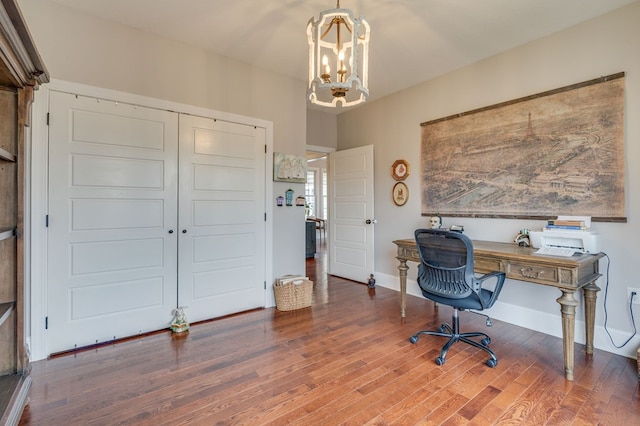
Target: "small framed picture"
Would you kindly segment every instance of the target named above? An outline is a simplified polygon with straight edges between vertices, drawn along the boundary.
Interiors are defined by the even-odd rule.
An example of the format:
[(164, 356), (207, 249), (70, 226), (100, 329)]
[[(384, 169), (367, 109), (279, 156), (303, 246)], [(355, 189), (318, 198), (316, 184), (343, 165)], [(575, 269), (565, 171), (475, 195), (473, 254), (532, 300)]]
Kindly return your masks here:
[(273, 168), (274, 172), (273, 181), (281, 182), (306, 183), (307, 164), (305, 156), (299, 156), (275, 152), (273, 155)]
[(394, 202), (397, 206), (402, 206), (407, 202), (409, 195), (408, 189), (407, 185), (403, 182), (399, 182), (394, 185), (392, 193), (392, 197)]
[(410, 172), (410, 167), (406, 160), (396, 160), (393, 164), (391, 168), (391, 174), (395, 181), (402, 181), (406, 179)]

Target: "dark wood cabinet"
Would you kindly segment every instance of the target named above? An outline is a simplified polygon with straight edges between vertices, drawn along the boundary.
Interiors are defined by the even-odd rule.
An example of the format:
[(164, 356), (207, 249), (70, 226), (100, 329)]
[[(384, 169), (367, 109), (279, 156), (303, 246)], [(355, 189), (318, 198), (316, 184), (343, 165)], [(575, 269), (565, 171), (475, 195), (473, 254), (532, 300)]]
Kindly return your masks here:
[(23, 235), (25, 168), (25, 140), (34, 89), (40, 84), (48, 82), (48, 75), (31, 39), (15, 0), (0, 0), (0, 425), (14, 425), (18, 423), (25, 405), (28, 401), (31, 383), (28, 353), (25, 343), (25, 327), (24, 316), (26, 303), (25, 296)]

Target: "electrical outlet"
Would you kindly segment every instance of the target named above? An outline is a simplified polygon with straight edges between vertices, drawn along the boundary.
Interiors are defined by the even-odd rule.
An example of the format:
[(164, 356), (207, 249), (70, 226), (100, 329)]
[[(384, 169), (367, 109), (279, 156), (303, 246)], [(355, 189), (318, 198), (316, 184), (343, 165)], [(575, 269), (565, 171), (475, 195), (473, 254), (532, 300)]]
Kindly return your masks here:
[(634, 288), (628, 287), (627, 290), (627, 301), (631, 300), (632, 294), (632, 293), (636, 293), (633, 297), (633, 304), (640, 304), (640, 288)]

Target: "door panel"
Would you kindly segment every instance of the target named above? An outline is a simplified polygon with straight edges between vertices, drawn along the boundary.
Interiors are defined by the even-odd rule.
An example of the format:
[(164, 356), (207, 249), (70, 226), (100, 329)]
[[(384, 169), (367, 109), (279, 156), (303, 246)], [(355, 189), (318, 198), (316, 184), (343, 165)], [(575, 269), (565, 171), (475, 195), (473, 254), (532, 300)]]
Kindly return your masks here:
[(124, 229), (157, 228), (162, 226), (164, 217), (164, 200), (116, 199), (107, 200), (103, 199), (87, 198), (89, 199), (70, 200), (70, 209), (72, 217), (72, 229), (76, 231), (83, 230), (109, 230)]
[(179, 248), (179, 305), (188, 307), (184, 310), (191, 322), (265, 306), (265, 242), (266, 234), (265, 209), (265, 154), (266, 134), (264, 129), (212, 119), (183, 115), (180, 119), (180, 198), (179, 213), (180, 221)]
[[(329, 205), (331, 221), (330, 226), (329, 273), (359, 282), (366, 282), (369, 275), (374, 272), (374, 209), (373, 146), (365, 146), (329, 154), (329, 184), (330, 190)], [(372, 221), (367, 225), (367, 220)]]
[(177, 233), (168, 233), (177, 226), (177, 174), (178, 116), (173, 113), (51, 91), (50, 101), (49, 154), (48, 307), (48, 352), (53, 353), (158, 329), (168, 325), (177, 302), (176, 280), (177, 272)]
[(71, 154), (72, 178), (72, 186), (77, 187), (105, 187), (127, 189), (148, 189), (161, 190), (164, 185), (164, 164), (162, 160), (151, 161), (146, 159), (118, 158), (112, 158), (101, 156)]

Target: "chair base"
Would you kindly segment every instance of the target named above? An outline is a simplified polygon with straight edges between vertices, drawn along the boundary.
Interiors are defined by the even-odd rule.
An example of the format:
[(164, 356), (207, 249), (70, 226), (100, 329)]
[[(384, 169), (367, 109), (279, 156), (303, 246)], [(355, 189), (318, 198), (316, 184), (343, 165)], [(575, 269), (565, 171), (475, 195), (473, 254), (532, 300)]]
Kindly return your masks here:
[[(418, 332), (409, 338), (409, 341), (414, 344), (418, 341), (420, 335), (431, 335), (443, 337), (448, 337), (449, 339), (442, 349), (439, 357), (435, 359), (436, 365), (443, 365), (446, 360), (446, 356), (448, 351), (453, 344), (459, 341), (463, 342), (487, 352), (491, 356), (485, 363), (492, 368), (498, 364), (498, 360), (495, 354), (488, 346), (491, 342), (490, 338), (486, 333), (479, 332), (459, 333), (459, 324), (458, 309), (454, 308), (453, 320), (453, 327), (446, 323), (442, 324), (437, 331), (425, 330)], [(482, 337), (480, 343), (470, 339), (473, 337)]]

